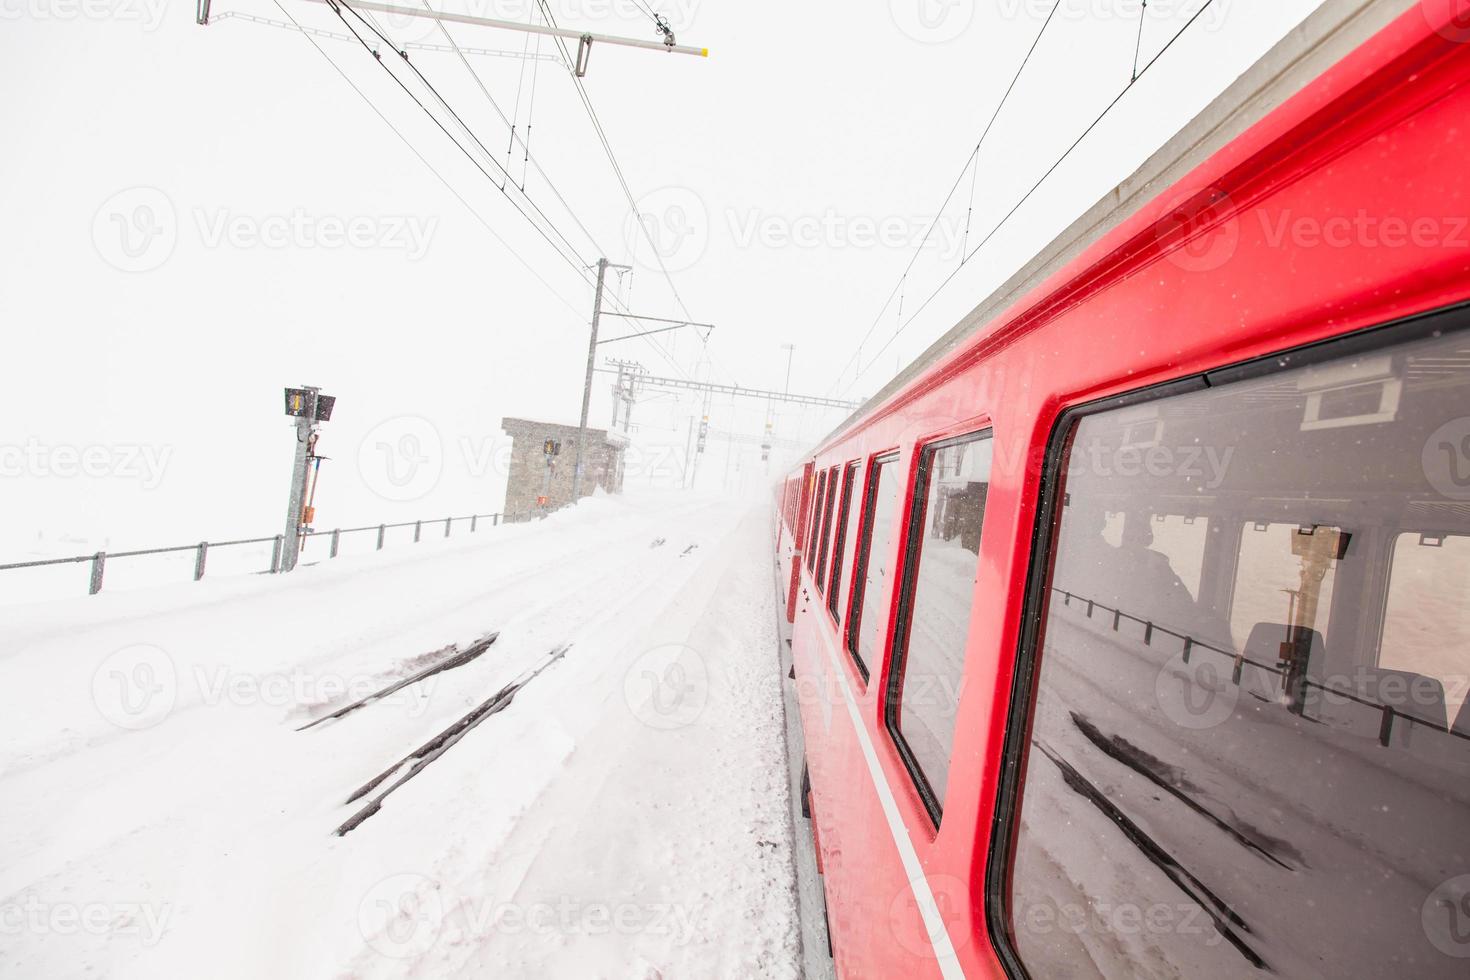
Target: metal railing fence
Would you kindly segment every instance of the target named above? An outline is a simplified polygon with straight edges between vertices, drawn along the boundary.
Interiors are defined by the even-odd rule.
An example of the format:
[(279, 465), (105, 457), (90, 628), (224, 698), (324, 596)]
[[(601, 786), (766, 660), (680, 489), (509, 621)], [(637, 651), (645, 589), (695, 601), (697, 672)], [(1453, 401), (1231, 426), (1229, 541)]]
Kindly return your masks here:
[[(204, 578), (209, 554), (222, 548), (268, 544), (272, 545), (271, 565), (260, 572), (280, 573), (284, 535), (273, 536), (219, 541), (202, 541), (194, 544), (113, 552), (99, 551), (88, 554), (1, 564), (0, 571), (18, 570), (90, 562), (89, 594), (96, 595), (102, 590), (107, 562), (118, 559), (195, 552), (193, 580), (198, 581)], [(442, 537), (450, 538), (455, 522), (469, 522), (469, 533), (477, 532), (480, 521), (488, 519), (493, 527), (518, 516), (528, 518), (536, 515), (507, 515), (501, 513), (491, 513), (372, 525), (306, 532), (304, 538), (326, 538), (330, 541), (328, 558), (338, 558), (342, 536), (371, 532), (376, 534), (375, 551), (384, 549), (388, 530), (413, 527), (413, 541), (417, 543), (422, 540), (424, 529), (437, 530), (442, 527)]]

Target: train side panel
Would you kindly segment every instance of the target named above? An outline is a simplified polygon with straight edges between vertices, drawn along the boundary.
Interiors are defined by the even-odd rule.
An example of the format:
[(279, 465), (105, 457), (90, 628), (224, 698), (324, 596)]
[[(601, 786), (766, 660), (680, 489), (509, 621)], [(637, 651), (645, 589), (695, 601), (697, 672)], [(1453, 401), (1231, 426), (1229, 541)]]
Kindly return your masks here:
[[(1470, 213), (1470, 49), (1414, 10), (1095, 245), (970, 342), (819, 451), (800, 477), (800, 516), (783, 567), (797, 576), (794, 653), (834, 945), (841, 976), (1003, 976), (985, 921), (984, 886), (1041, 479), (1041, 463), (1061, 411), (1070, 406), (1160, 383), (1470, 299), (1470, 235), (1458, 217)], [(994, 443), (942, 818), (938, 829), (885, 722), (893, 624), (920, 445), (987, 429)], [(864, 486), (873, 457), (895, 451), (902, 480), (886, 563), (888, 590), (864, 609), (885, 639), (865, 682), (847, 649), (846, 623), (836, 623), (805, 553), (813, 538), (815, 476), (857, 461)], [(847, 608), (857, 583), (853, 568), (843, 568), (839, 608)], [(854, 491), (848, 534), (861, 524), (860, 494)]]

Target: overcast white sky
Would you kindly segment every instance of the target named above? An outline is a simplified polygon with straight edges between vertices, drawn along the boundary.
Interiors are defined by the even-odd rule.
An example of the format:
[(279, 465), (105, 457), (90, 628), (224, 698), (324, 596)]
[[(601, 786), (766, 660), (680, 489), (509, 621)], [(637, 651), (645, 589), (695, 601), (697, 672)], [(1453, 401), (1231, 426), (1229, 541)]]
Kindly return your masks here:
[[(318, 527), (499, 510), (503, 489), (503, 415), (576, 422), (592, 290), (357, 44), (320, 37), (320, 47), (481, 217), (471, 213), (302, 35), (224, 13), (287, 20), (274, 0), (217, 0), (207, 29), (182, 0), (0, 0), (4, 154), (0, 159), (0, 320), (5, 326), (5, 385), (0, 391), (0, 558), (71, 550), (60, 534), (116, 549), (279, 531), (293, 446), (281, 388), (314, 383), (339, 399), (318, 448), (327, 456), (318, 501)], [(585, 85), (690, 316), (717, 324), (707, 351), (691, 332), (607, 347), (605, 355), (637, 358), (653, 373), (780, 388), (794, 343), (793, 391), (858, 397), (875, 389), (1138, 164), (1318, 4), (1316, 0), (1217, 0), (1015, 218), (880, 355), (879, 349), (957, 263), (968, 209), (971, 248), (1130, 79), (1136, 44), (1146, 63), (1205, 0), (1152, 0), (1139, 41), (1140, 0), (1064, 0), (979, 158), (902, 289), (904, 312), (885, 302), (1052, 5), (1050, 0), (898, 0), (866, 4), (649, 0), (706, 59), (595, 45)], [(460, 46), (515, 52), (516, 57), (467, 56), (501, 109), (532, 127), (531, 154), (569, 206), (532, 167), (525, 189), (585, 263), (602, 253), (637, 270), (617, 288), (633, 309), (659, 316), (683, 315), (631, 213), (567, 72), (552, 60), (522, 60), (524, 35), (454, 25)], [(673, 482), (695, 401), (653, 392), (635, 411), (642, 480)], [(413, 50), (410, 57), (503, 164), (509, 133), (455, 54)], [(651, 38), (653, 25), (632, 0), (549, 0), (562, 27)], [(758, 449), (713, 440), (701, 471), (704, 485), (759, 483)], [(711, 427), (758, 438), (764, 404), (715, 399)], [(782, 410), (777, 437), (810, 442), (839, 414)], [(530, 0), (435, 0), (446, 9), (525, 21)], [(431, 23), (378, 15), (394, 41), (443, 42)], [(304, 25), (341, 33), (341, 21), (320, 3), (279, 0)], [(598, 376), (591, 422), (607, 425), (609, 379)], [(873, 327), (858, 373), (850, 364), (857, 341)]]

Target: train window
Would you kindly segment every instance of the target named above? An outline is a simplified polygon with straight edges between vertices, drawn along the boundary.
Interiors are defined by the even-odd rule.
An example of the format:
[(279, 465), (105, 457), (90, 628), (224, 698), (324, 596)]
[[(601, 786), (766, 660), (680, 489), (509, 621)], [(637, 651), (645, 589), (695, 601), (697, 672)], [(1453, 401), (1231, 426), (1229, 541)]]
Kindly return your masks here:
[(849, 520), (859, 465), (855, 462), (846, 465), (833, 546), (833, 565), (828, 593), (829, 611), (837, 622), (841, 623), (840, 601), (842, 574), (843, 569), (851, 566), (856, 539), (856, 535), (849, 533)]
[(979, 544), (990, 480), (993, 444), (989, 430), (925, 446), (920, 453), (909, 529), (903, 585), (898, 610), (887, 703), (887, 725), (937, 825), (944, 801), (978, 562)]
[(838, 469), (834, 467), (828, 471), (827, 481), (828, 491), (823, 511), (815, 583), (820, 592), (825, 590), (829, 547), (834, 506), (838, 493)]
[(1030, 605), (1008, 738), (1008, 765), (992, 879), (994, 924), (1025, 971), (1034, 976), (1344, 977), (1464, 977), (1470, 938), (1470, 736), (1464, 708), (1470, 653), (1470, 336), (1427, 324), (1413, 337), (1363, 354), (1365, 340), (1313, 350), (1305, 367), (1290, 354), (1142, 402), (1088, 409), (1064, 423), (1046, 481), (1053, 507)]
[[(1151, 549), (1164, 554), (1193, 598), (1199, 600), (1204, 550), (1210, 527), (1209, 518), (1202, 516), (1171, 514), (1156, 514), (1151, 530), (1152, 538)], [(1121, 544), (1121, 526), (1117, 540), (1110, 543)]]
[[(1237, 570), (1230, 610), (1230, 634), (1237, 648), (1243, 648), (1258, 622), (1285, 622), (1301, 582), (1299, 563), (1293, 559), (1293, 547), (1302, 530), (1296, 524), (1246, 520), (1238, 550)], [(1322, 570), (1321, 581), (1313, 583), (1316, 607), (1313, 626), (1319, 633), (1326, 634), (1336, 576), (1336, 562), (1330, 562)]]
[[(1378, 667), (1420, 678), (1416, 685), (1421, 711), (1451, 728), (1470, 734), (1470, 678), (1465, 651), (1470, 649), (1470, 536), (1412, 531), (1399, 533), (1393, 546)], [(1440, 692), (1444, 702), (1435, 703)]]
[(813, 505), (810, 514), (810, 524), (807, 551), (807, 563), (809, 572), (814, 571), (816, 556), (816, 548), (818, 540), (819, 522), (818, 518), (824, 503), (824, 492), (826, 481), (826, 474), (824, 470), (817, 478), (813, 498)]
[(854, 586), (848, 628), (848, 649), (864, 679), (869, 677), (868, 665), (882, 654), (879, 629), (882, 624), (883, 605), (873, 605), (892, 595), (893, 571), (893, 533), (899, 494), (898, 454), (874, 459), (870, 467), (863, 507), (857, 558), (854, 568)]

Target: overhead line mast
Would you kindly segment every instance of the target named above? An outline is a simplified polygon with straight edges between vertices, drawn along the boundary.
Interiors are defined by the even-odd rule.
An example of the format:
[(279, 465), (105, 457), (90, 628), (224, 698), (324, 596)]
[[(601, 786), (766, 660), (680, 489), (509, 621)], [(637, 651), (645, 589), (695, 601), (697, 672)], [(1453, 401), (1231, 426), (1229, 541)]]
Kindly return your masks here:
[[(599, 34), (532, 23), (526, 23), (377, 2), (373, 0), (355, 0), (353, 8), (410, 17), (428, 18), (444, 23), (457, 23), (571, 39), (580, 42), (575, 67), (579, 76), (585, 74), (590, 49), (593, 42), (704, 57), (708, 57), (708, 48), (677, 44), (673, 33), (665, 21), (656, 25), (664, 39), (656, 41)], [(208, 25), (211, 0), (198, 0), (196, 22), (201, 25)], [(335, 6), (333, 0), (311, 0), (320, 3)]]

